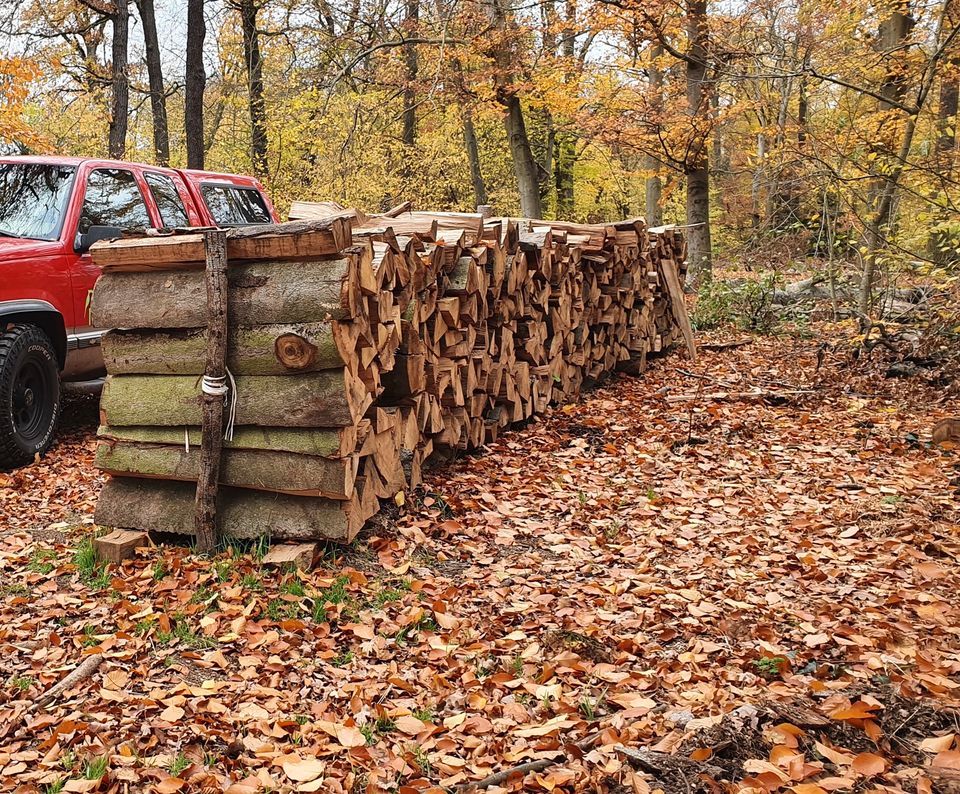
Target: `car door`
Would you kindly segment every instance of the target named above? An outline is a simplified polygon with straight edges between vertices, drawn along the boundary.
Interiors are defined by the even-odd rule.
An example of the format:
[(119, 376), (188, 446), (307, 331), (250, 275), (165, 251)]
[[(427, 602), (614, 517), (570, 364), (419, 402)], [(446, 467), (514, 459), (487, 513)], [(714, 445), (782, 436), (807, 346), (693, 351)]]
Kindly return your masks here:
[[(75, 222), (74, 241), (79, 240), (79, 236), (89, 231), (91, 226), (113, 226), (124, 230), (155, 228), (154, 212), (145, 201), (141, 181), (133, 169), (109, 165), (96, 165), (85, 173), (82, 198), (78, 217)], [(72, 276), (76, 323), (74, 334), (79, 342), (99, 344), (99, 333), (92, 327), (89, 317), (89, 303), (94, 285), (100, 274), (100, 269), (94, 265), (90, 252), (78, 252)]]

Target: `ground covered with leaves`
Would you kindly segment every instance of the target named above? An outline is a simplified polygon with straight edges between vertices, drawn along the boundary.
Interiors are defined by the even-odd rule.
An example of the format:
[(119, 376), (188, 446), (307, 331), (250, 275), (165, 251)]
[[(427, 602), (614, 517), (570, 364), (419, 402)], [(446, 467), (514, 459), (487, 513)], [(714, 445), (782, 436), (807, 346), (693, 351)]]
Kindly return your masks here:
[[(960, 791), (960, 544), (957, 488), (960, 454), (925, 443), (930, 426), (950, 410), (943, 377), (888, 378), (884, 363), (855, 353), (855, 343), (821, 346), (816, 339), (783, 337), (705, 353), (695, 366), (678, 354), (654, 364), (643, 379), (623, 378), (440, 471), (346, 549), (332, 548), (312, 573), (268, 569), (259, 562), (264, 546), (228, 547), (212, 558), (163, 543), (118, 568), (103, 568), (92, 555), (92, 512), (100, 479), (91, 465), (96, 403), (76, 400), (66, 436), (46, 460), (0, 478), (0, 791), (462, 792), (479, 783), (488, 791), (705, 792)], [(96, 653), (103, 657), (95, 672), (44, 704), (51, 687)]]

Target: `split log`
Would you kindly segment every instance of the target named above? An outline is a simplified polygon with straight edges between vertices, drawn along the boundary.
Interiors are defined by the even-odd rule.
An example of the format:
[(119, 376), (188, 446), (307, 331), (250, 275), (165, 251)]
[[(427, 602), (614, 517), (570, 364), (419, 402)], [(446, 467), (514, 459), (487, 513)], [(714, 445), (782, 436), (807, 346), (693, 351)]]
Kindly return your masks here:
[[(229, 334), (227, 365), (234, 375), (276, 375), (332, 369), (355, 363), (354, 352), (356, 342), (347, 325), (335, 322), (321, 323), (270, 325), (252, 327), (232, 328)], [(170, 374), (193, 375), (202, 374), (205, 339), (205, 332), (202, 328), (166, 331), (136, 330), (110, 331), (102, 339), (103, 356), (107, 370), (112, 374)]]
[[(364, 310), (360, 283), (373, 278), (370, 268), (371, 254), (365, 249), (352, 249), (335, 258), (319, 261), (259, 262), (230, 267), (228, 274), (228, 312), (234, 327), (342, 320), (360, 316)], [(106, 272), (98, 279), (92, 295), (90, 311), (92, 322), (101, 328), (200, 328), (206, 325), (206, 289), (202, 271), (142, 273)]]
[[(311, 540), (321, 538), (349, 544), (366, 520), (376, 512), (379, 504), (359, 482), (357, 492), (350, 500), (337, 501), (311, 497), (281, 497), (263, 492), (241, 489), (221, 488), (218, 499), (218, 521), (222, 536), (253, 539), (262, 536), (292, 540)], [(113, 478), (104, 485), (97, 506), (95, 519), (98, 525), (191, 535), (194, 531), (194, 488), (190, 484), (122, 478)]]
[[(351, 245), (351, 228), (349, 219), (335, 216), (324, 219), (239, 227), (226, 230), (227, 257), (231, 263), (246, 260), (304, 259), (334, 255)], [(206, 261), (204, 234), (189, 233), (162, 236), (150, 235), (95, 243), (91, 248), (92, 261), (106, 272), (114, 271), (140, 272), (177, 269), (202, 269)]]
[[(233, 439), (224, 440), (224, 449), (263, 450), (292, 453), (299, 455), (325, 457), (342, 457), (350, 455), (358, 448), (358, 436), (367, 432), (368, 423), (363, 420), (355, 425), (329, 429), (260, 427), (252, 426), (235, 428)], [(102, 425), (97, 432), (98, 438), (108, 441), (199, 447), (201, 440), (201, 427), (119, 426)]]
[[(305, 496), (319, 496), (340, 500), (349, 499), (353, 492), (359, 459), (356, 455), (340, 458), (328, 458), (262, 450), (230, 449), (223, 451), (218, 483), (224, 485)], [(103, 441), (97, 445), (95, 465), (107, 474), (193, 482), (197, 482), (200, 460), (200, 447), (191, 447), (188, 452), (184, 445), (175, 446)]]
[[(361, 380), (347, 369), (305, 374), (296, 377), (278, 376), (240, 376), (236, 377), (237, 393), (236, 424), (279, 427), (339, 427), (356, 424), (373, 400)], [(200, 383), (195, 376), (163, 375), (109, 375), (104, 385), (101, 400), (102, 423), (117, 426), (195, 426), (200, 424)]]

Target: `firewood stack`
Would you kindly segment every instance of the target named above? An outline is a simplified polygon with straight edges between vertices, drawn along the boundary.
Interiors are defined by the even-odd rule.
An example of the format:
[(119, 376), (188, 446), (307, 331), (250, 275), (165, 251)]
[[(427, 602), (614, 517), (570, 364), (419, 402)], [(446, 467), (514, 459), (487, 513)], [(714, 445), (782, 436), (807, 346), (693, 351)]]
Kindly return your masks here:
[[(224, 440), (218, 512), (222, 534), (350, 541), (383, 500), (419, 483), (424, 463), (493, 441), (502, 429), (579, 396), (581, 389), (617, 369), (635, 373), (644, 369), (647, 354), (667, 349), (679, 338), (685, 317), (681, 296), (668, 293), (682, 279), (683, 237), (667, 228), (650, 235), (641, 220), (590, 226), (521, 219), (483, 219), (480, 215), (406, 212), (397, 217), (369, 216), (333, 205), (297, 203), (290, 214), (301, 219), (285, 225), (229, 230), (228, 367), (235, 382), (236, 407), (232, 436)], [(104, 271), (91, 301), (93, 323), (112, 329), (102, 343), (109, 377), (102, 396), (97, 465), (111, 475), (96, 510), (99, 525), (192, 534), (200, 439), (200, 382), (204, 367), (206, 308), (201, 235), (142, 237), (97, 244), (92, 255)]]

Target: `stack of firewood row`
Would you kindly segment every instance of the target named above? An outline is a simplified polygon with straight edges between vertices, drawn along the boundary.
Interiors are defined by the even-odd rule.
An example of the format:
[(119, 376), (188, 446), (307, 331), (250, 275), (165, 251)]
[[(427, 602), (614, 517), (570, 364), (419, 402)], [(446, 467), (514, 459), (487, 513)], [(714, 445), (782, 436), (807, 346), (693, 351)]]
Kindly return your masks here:
[[(683, 258), (682, 236), (668, 229), (650, 235), (641, 220), (589, 226), (465, 214), (421, 213), (369, 217), (328, 204), (295, 204), (295, 223), (228, 231), (228, 364), (236, 400), (232, 437), (224, 441), (218, 507), (220, 530), (224, 535), (349, 540), (378, 509), (379, 502), (419, 483), (424, 464), (494, 440), (503, 428), (578, 397), (583, 387), (616, 370), (642, 372), (647, 354), (666, 349), (680, 338), (686, 319), (679, 292)], [(99, 525), (192, 534), (200, 442), (200, 395), (206, 332), (202, 235), (128, 238), (94, 246), (94, 259), (105, 270), (91, 299), (93, 322), (112, 329), (103, 339), (108, 378), (102, 396), (97, 465), (111, 475), (96, 510)]]

